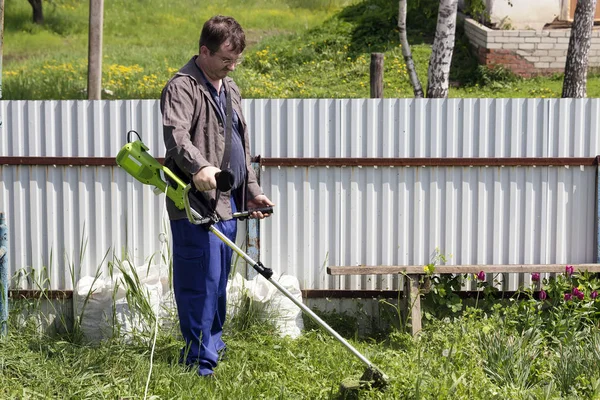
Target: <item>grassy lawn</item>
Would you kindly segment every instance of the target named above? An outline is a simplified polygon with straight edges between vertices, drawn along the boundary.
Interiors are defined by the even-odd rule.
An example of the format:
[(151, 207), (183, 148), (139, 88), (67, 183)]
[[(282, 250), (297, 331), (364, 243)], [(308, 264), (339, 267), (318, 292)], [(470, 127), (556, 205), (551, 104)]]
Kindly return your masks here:
[[(103, 300), (85, 301), (90, 311), (71, 325), (58, 322), (61, 333), (41, 334), (37, 324), (43, 324), (42, 303), (38, 300), (11, 299), (8, 336), (0, 338), (0, 398), (5, 399), (233, 399), (342, 399), (340, 384), (349, 379), (359, 379), (366, 367), (338, 341), (305, 316), (303, 333), (295, 339), (279, 337), (275, 313), (243, 296), (229, 309), (237, 311), (226, 323), (223, 337), (227, 345), (227, 359), (218, 364), (213, 378), (200, 378), (193, 369), (188, 371), (178, 364), (179, 350), (183, 345), (175, 311), (168, 301), (161, 303), (166, 309), (159, 314), (163, 323), (154, 333), (155, 315), (145, 288), (134, 275), (117, 266), (128, 278), (114, 288), (113, 301), (126, 298), (130, 315), (143, 323), (134, 331), (116, 315), (107, 339), (97, 344), (85, 343), (85, 333), (94, 335), (104, 324), (97, 311), (106, 309)], [(567, 266), (564, 273), (543, 280), (521, 290), (517, 297), (507, 298), (486, 281), (478, 281), (479, 293), (476, 298), (463, 299), (452, 291), (463, 282), (476, 278), (469, 274), (432, 278), (430, 290), (423, 294), (423, 329), (415, 338), (406, 333), (406, 323), (397, 304), (379, 299), (378, 329), (366, 336), (359, 336), (356, 315), (317, 312), (328, 324), (389, 377), (387, 389), (365, 388), (351, 398), (372, 399), (482, 399), (490, 400), (567, 399), (600, 399), (600, 332), (598, 325), (600, 281), (594, 274), (575, 272)], [(71, 304), (66, 300), (59, 309)]]
[[(105, 4), (103, 64), (103, 99), (158, 98), (165, 81), (195, 53), (201, 24), (212, 15), (219, 13), (231, 15), (238, 19), (247, 32), (249, 47), (246, 52), (246, 60), (233, 74), (246, 98), (369, 98), (369, 73), (370, 53), (376, 51), (385, 53), (384, 97), (414, 97), (395, 31), (397, 2), (389, 0), (369, 0), (362, 2), (350, 0), (228, 0), (224, 2), (205, 2), (201, 7), (192, 0), (148, 0), (144, 1), (106, 0)], [(31, 8), (26, 1), (6, 0), (3, 81), (3, 99), (84, 99), (87, 81), (87, 42), (88, 4), (75, 0), (56, 0), (44, 2), (46, 23), (41, 27), (31, 23)], [(559, 97), (562, 90), (562, 76), (523, 80), (501, 70), (488, 70), (477, 66), (462, 34), (459, 30), (452, 68), (450, 97)], [(416, 5), (411, 3), (408, 16), (409, 38), (421, 82), (426, 87), (426, 74), (435, 19), (435, 2), (423, 1)], [(588, 82), (588, 97), (600, 97), (600, 77), (590, 76)]]
[[(365, 366), (328, 334), (310, 325), (298, 339), (280, 338), (268, 324), (255, 322), (241, 324), (235, 319), (228, 323), (224, 338), (228, 345), (228, 358), (219, 364), (212, 379), (201, 378), (177, 364), (178, 352), (183, 343), (174, 330), (160, 329), (151, 362), (152, 341), (148, 339), (125, 343), (115, 339), (96, 346), (83, 345), (74, 335), (48, 337), (37, 334), (32, 325), (10, 325), (8, 338), (0, 339), (0, 398), (21, 399), (105, 399), (340, 399), (340, 383), (348, 378), (357, 378), (364, 372)], [(330, 324), (391, 378), (385, 391), (363, 389), (356, 399), (597, 399), (600, 394), (600, 333), (589, 318), (589, 306), (564, 303), (543, 317), (541, 303), (532, 301), (507, 302), (486, 313), (481, 309), (467, 308), (459, 315), (428, 321), (420, 335), (415, 338), (394, 329), (374, 338), (356, 338), (351, 316), (325, 315)]]

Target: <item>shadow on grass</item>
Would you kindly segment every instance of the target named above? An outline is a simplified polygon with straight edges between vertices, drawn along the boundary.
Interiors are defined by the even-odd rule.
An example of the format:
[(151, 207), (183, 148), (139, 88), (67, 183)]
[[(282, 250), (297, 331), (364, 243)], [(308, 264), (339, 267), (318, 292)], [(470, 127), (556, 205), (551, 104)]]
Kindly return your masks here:
[[(338, 15), (341, 20), (354, 25), (349, 53), (352, 57), (368, 52), (384, 52), (399, 46), (398, 19), (398, 0), (366, 0), (344, 8)], [(431, 44), (434, 36), (437, 14), (438, 2), (427, 0), (423, 0), (419, 2), (408, 2), (407, 19), (407, 30), (408, 40), (411, 45), (426, 44)]]
[(21, 5), (18, 8), (9, 4), (6, 10), (5, 15), (4, 29), (5, 33), (14, 33), (18, 32), (35, 33), (46, 31), (62, 36), (74, 34), (79, 34), (87, 32), (88, 22), (85, 15), (77, 13), (66, 13), (59, 10), (55, 4), (44, 2), (43, 7), (44, 20), (43, 24), (37, 24), (33, 23), (32, 10), (30, 7), (26, 8)]

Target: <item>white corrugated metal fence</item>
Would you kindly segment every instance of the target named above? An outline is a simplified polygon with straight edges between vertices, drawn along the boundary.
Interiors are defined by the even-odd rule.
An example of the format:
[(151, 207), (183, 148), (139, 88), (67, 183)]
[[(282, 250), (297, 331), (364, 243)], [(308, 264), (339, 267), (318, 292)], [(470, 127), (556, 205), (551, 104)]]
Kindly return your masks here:
[[(595, 261), (596, 241), (594, 234), (596, 167), (588, 166), (443, 167), (262, 167), (261, 182), (266, 194), (277, 204), (273, 217), (261, 223), (260, 252), (263, 264), (298, 277), (303, 289), (398, 289), (396, 276), (332, 277), (325, 275), (327, 265), (389, 265), (426, 264), (436, 249), (449, 257), (449, 264), (580, 263)], [(252, 154), (270, 158), (350, 158), (593, 157), (600, 153), (600, 101), (596, 99), (388, 99), (244, 100), (244, 111), (252, 133)], [(73, 280), (107, 266), (107, 257), (129, 255), (138, 265), (161, 249), (161, 234), (169, 231), (162, 199), (115, 166), (72, 166), (4, 165), (0, 167), (0, 210), (6, 213), (10, 237), (9, 261), (12, 275), (22, 268), (48, 269), (51, 289), (72, 289)], [(0, 101), (0, 157), (114, 157), (125, 142), (126, 131), (136, 129), (154, 156), (164, 156), (158, 100), (128, 101)], [(26, 280), (13, 283), (13, 288), (35, 288)], [(505, 287), (515, 290), (519, 277), (511, 277)]]

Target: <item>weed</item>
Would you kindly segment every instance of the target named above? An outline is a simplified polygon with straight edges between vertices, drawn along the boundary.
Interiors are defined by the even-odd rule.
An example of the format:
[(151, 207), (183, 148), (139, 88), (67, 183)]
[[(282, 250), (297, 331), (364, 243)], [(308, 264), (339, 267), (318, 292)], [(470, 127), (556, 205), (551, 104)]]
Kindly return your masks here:
[(530, 329), (520, 334), (496, 330), (486, 333), (481, 333), (479, 337), (479, 343), (484, 354), (484, 370), (498, 386), (513, 386), (520, 390), (529, 389), (537, 383), (537, 379), (535, 371), (536, 366), (533, 360), (537, 360), (541, 353), (543, 336), (536, 329)]

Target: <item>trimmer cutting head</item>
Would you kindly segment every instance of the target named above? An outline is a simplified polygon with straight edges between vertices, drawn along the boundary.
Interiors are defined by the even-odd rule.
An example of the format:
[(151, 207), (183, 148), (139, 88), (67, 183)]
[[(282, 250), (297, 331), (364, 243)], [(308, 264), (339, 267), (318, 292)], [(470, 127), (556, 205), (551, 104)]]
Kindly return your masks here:
[(389, 382), (388, 376), (374, 366), (371, 366), (366, 369), (360, 378), (355, 377), (344, 379), (340, 386), (340, 394), (342, 399), (351, 399), (358, 398), (358, 390), (364, 390), (377, 389), (383, 391), (387, 386)]
[(389, 379), (386, 374), (377, 368), (373, 366), (367, 368), (364, 372), (359, 381), (369, 384), (373, 387), (380, 389), (384, 389), (389, 383)]

